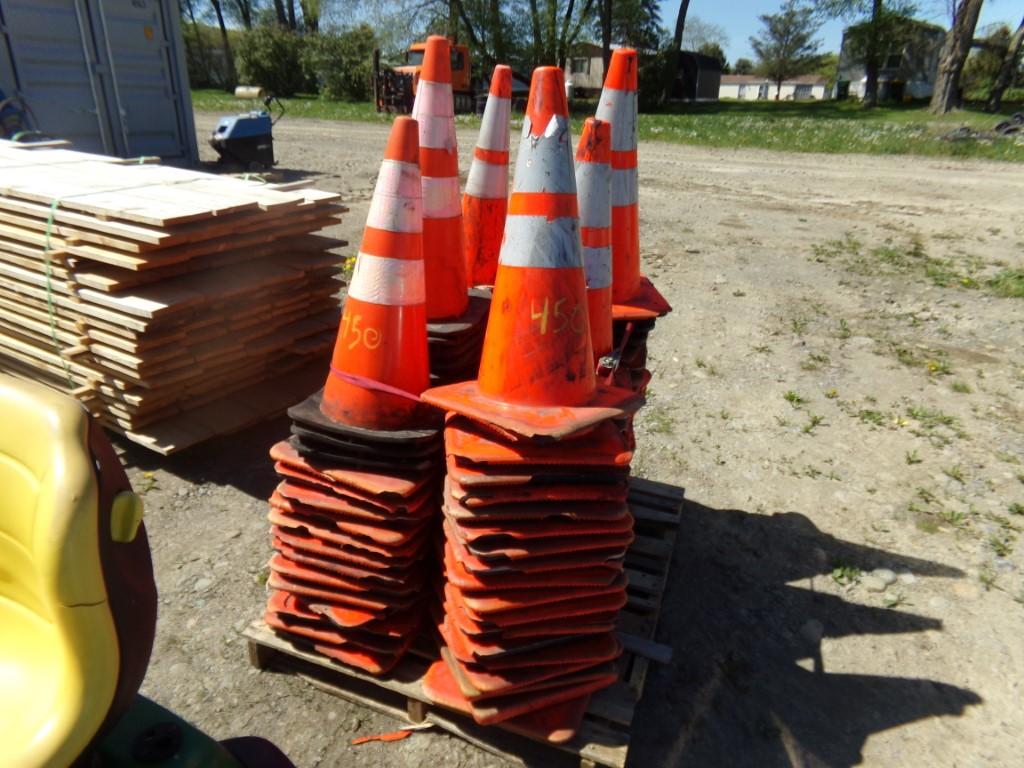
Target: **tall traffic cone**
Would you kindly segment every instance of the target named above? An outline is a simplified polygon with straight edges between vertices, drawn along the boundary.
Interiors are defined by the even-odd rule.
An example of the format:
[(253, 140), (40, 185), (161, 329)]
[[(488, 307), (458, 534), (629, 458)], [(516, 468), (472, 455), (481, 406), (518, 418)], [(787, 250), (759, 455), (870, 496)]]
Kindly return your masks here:
[(469, 286), (480, 285), (493, 285), (495, 277), (507, 211), (512, 69), (508, 66), (499, 64), (494, 69), (480, 131), (462, 202), (467, 277)]
[(580, 210), (580, 229), (587, 288), (587, 295), (591, 336), (595, 358), (599, 359), (612, 352), (612, 265), (611, 242), (611, 127), (609, 123), (595, 118), (587, 118), (576, 152), (576, 178)]
[(384, 155), (346, 303), (325, 388), (289, 410), (292, 436), (269, 451), (280, 482), (269, 500), (273, 555), (268, 582), (271, 591), (263, 619), (271, 629), (328, 657), (376, 675), (392, 669), (415, 640), (424, 611), (424, 561), (434, 539), (439, 513), (442, 432), (420, 423), (425, 419), (418, 395), (429, 383), (424, 279), (418, 125), (412, 118), (396, 118)]
[(466, 309), (468, 300), (459, 187), (458, 155), (455, 131), (449, 40), (441, 36), (430, 36), (427, 42), (412, 114), (419, 124), (420, 168), (422, 172), (424, 256), (426, 271), (427, 318), (431, 320), (461, 316)]
[(579, 230), (578, 210), (567, 107), (560, 68), (543, 66), (534, 71), (484, 344), (478, 379), (428, 390), (423, 399), (439, 407), (493, 424), (519, 435), (561, 437), (578, 432), (603, 420), (626, 415), (640, 406), (640, 399), (627, 391), (596, 384)]
[(419, 407), (417, 397), (429, 385), (429, 367), (427, 351), (423, 239), (417, 122), (406, 116), (395, 120), (381, 166), (346, 301), (320, 409), (330, 420), (365, 429), (391, 429), (406, 425), (411, 414)]
[(613, 52), (595, 117), (611, 123), (612, 207), (613, 314), (616, 319), (652, 319), (666, 314), (671, 308), (654, 286), (640, 273), (640, 253), (637, 158), (638, 86), (638, 55), (634, 49), (620, 48)]

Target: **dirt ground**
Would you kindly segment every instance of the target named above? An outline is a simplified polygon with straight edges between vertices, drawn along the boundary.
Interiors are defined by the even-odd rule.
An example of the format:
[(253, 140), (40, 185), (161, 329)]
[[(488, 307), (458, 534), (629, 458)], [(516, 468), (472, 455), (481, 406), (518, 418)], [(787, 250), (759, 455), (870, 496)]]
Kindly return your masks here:
[[(1024, 650), (1024, 346), (1024, 300), (996, 297), (984, 284), (1001, 266), (1024, 267), (1024, 173), (1019, 165), (898, 158), (722, 151), (651, 142), (640, 147), (642, 241), (645, 269), (675, 308), (652, 335), (650, 402), (641, 414), (634, 474), (683, 486), (688, 497), (658, 637), (674, 647), (674, 662), (653, 672), (635, 722), (631, 766), (1007, 766), (1020, 764)], [(315, 690), (296, 678), (250, 669), (239, 631), (262, 611), (269, 546), (264, 502), (275, 482), (266, 448), (288, 430), (282, 419), (165, 459), (125, 445), (132, 482), (143, 492), (160, 596), (157, 643), (143, 692), (219, 737), (256, 733), (277, 742), (299, 766), (486, 766), (502, 764), (494, 757), (435, 730), (390, 744), (349, 745), (350, 738), (394, 729), (398, 723)], [(356, 249), (386, 134), (384, 126), (285, 119), (274, 129), (281, 170), (342, 194), (351, 211), (339, 229)], [(201, 144), (215, 123), (215, 115), (197, 115)], [(465, 170), (475, 136), (459, 132)]]

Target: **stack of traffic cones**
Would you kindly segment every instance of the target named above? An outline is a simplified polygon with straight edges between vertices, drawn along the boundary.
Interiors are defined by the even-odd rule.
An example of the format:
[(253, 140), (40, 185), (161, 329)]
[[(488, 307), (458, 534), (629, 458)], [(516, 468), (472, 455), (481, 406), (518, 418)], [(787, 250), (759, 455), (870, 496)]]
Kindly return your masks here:
[(621, 48), (613, 52), (596, 115), (599, 119), (611, 123), (611, 159), (612, 175), (611, 210), (612, 278), (614, 341), (619, 367), (627, 370), (635, 391), (642, 392), (650, 378), (646, 371), (647, 338), (657, 319), (672, 309), (654, 286), (640, 271), (640, 253), (637, 164), (638, 80), (638, 58), (636, 50)]
[(413, 116), (419, 124), (420, 165), (422, 176), (424, 261), (426, 268), (426, 305), (431, 383), (440, 384), (472, 378), (478, 364), (488, 308), (488, 295), (484, 292), (467, 290), (467, 273), (464, 252), (464, 235), (460, 200), (458, 159), (451, 78), (450, 44), (444, 36), (429, 36), (413, 108)]
[(443, 613), (435, 618), (446, 647), (425, 678), (424, 691), (438, 703), (468, 712), (480, 723), (511, 721), (515, 727), (557, 742), (571, 738), (581, 720), (591, 693), (616, 681), (614, 662), (621, 650), (614, 634), (617, 613), (626, 601), (623, 559), (633, 536), (633, 521), (626, 504), (631, 446), (616, 421), (627, 417), (642, 402), (635, 393), (597, 383), (591, 341), (567, 109), (561, 69), (545, 66), (534, 71), (478, 379), (425, 391), (424, 400), (447, 410), (445, 435), (447, 474), (444, 498), (444, 556)]
[(421, 201), (417, 123), (402, 116), (394, 123), (375, 189), (324, 389), (289, 410), (293, 436), (270, 449), (281, 481), (270, 500), (273, 548), (266, 622), (277, 631), (332, 658), (378, 675), (393, 667), (415, 638), (423, 612), (424, 563), (437, 521), (442, 434), (434, 412), (418, 400), (428, 381)]
[(495, 277), (507, 211), (512, 71), (508, 65), (497, 65), (493, 72), (479, 136), (462, 201), (467, 278), (469, 286), (493, 286)]

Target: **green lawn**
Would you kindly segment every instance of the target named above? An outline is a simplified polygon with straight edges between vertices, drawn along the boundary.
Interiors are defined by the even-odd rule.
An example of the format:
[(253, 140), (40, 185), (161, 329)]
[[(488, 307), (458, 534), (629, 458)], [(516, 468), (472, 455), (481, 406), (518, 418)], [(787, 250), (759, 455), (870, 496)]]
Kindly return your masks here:
[[(946, 141), (939, 137), (963, 125), (980, 131), (990, 130), (1001, 118), (970, 107), (942, 117), (931, 116), (921, 104), (887, 106), (868, 110), (853, 102), (722, 102), (677, 106), (665, 111), (640, 115), (639, 138), (715, 147), (742, 147), (817, 153), (903, 154), (1024, 161), (1024, 139), (999, 138)], [(378, 114), (371, 103), (329, 101), (310, 96), (283, 99), (287, 116), (336, 120), (388, 122), (389, 116)], [(195, 110), (228, 114), (240, 112), (247, 104), (219, 90), (193, 90), (192, 95)], [(574, 122), (578, 123), (592, 111), (594, 102), (578, 101), (573, 104)], [(480, 124), (473, 115), (459, 115), (458, 124), (472, 127)], [(1022, 108), (1021, 104), (1004, 108), (1004, 116)]]

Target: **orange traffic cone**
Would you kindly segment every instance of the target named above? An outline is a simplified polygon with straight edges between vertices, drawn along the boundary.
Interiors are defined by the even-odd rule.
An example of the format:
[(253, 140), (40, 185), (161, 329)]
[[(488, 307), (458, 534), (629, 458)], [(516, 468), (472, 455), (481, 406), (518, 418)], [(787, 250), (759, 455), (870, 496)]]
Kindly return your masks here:
[(615, 319), (650, 319), (666, 314), (671, 308), (654, 286), (640, 273), (640, 254), (637, 159), (638, 83), (638, 55), (634, 49), (620, 48), (613, 52), (596, 114), (597, 118), (611, 123), (612, 209), (613, 315)]
[(426, 326), (420, 172), (417, 122), (409, 117), (398, 117), (394, 122), (375, 189), (347, 297), (320, 409), (327, 418), (363, 429), (387, 430), (405, 426), (418, 406), (417, 397), (429, 384)]
[(642, 399), (626, 391), (596, 384), (579, 230), (577, 198), (562, 70), (554, 66), (535, 69), (526, 113), (478, 379), (428, 390), (423, 398), (434, 405), (524, 436), (566, 437), (608, 418), (621, 417), (637, 409)]
[(449, 41), (443, 36), (430, 36), (427, 41), (421, 76), (417, 88), (412, 115), (419, 123), (420, 164), (422, 176), (424, 261), (426, 268), (427, 319), (434, 319), (461, 316), (466, 309), (468, 301), (459, 187), (458, 153), (455, 133)]
[(590, 328), (595, 358), (599, 359), (612, 351), (612, 267), (611, 244), (611, 127), (608, 122), (589, 117), (585, 122), (576, 154), (576, 178), (580, 209), (580, 229), (586, 278)]
[(467, 277), (469, 286), (494, 284), (507, 210), (509, 143), (512, 69), (505, 65), (497, 65), (493, 73), (479, 136), (462, 201)]

